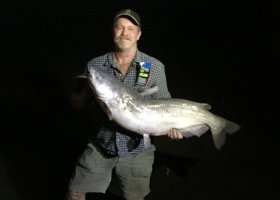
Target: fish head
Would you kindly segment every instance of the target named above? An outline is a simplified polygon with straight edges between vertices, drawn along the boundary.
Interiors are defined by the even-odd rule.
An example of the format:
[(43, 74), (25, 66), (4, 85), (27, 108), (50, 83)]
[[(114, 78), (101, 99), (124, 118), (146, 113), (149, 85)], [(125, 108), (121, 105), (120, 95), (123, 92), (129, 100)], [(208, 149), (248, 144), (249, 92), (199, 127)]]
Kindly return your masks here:
[(89, 69), (88, 78), (89, 84), (91, 87), (95, 96), (100, 100), (104, 102), (107, 101), (112, 98), (115, 94), (114, 89), (115, 91), (115, 86), (114, 81), (115, 83), (115, 78), (108, 73), (101, 69), (95, 68), (94, 67)]

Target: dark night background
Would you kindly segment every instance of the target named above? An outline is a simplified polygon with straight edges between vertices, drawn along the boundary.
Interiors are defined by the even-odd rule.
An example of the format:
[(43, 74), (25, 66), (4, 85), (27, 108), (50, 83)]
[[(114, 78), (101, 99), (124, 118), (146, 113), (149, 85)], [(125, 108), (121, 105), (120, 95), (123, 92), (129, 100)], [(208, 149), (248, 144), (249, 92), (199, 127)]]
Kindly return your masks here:
[(0, 31), (1, 29), (0, 106), (1, 117), (0, 126), (0, 200), (56, 200), (63, 199), (74, 163), (85, 144), (91, 128), (90, 113), (73, 111), (70, 105), (69, 97), (73, 84), (73, 77), (81, 73), (87, 61), (112, 49), (111, 30), (113, 14), (119, 9), (128, 7), (136, 10), (142, 17), (143, 31), (139, 49), (161, 60), (166, 66), (166, 71), (170, 93), (175, 97), (211, 103), (213, 112), (240, 124), (242, 128), (236, 135), (228, 136), (225, 146), (219, 151), (215, 149), (209, 133), (197, 138), (192, 138), (177, 142), (159, 136), (156, 141), (159, 151), (151, 184), (152, 190), (149, 199), (190, 199), (194, 200), (273, 199), (280, 199), (279, 182), (280, 175), (279, 168), (280, 154), (279, 144), (278, 91), (277, 84), (279, 77), (279, 0), (247, 1), (198, 0), (188, 1), (112, 1), (34, 1), (4, 0), (1, 4)]

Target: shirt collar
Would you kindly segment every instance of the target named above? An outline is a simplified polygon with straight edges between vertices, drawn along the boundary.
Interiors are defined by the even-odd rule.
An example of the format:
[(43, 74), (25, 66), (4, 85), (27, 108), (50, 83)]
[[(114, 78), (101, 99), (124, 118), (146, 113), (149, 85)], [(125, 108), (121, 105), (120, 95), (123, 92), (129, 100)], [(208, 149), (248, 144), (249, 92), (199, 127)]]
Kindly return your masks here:
[[(114, 63), (113, 52), (110, 52), (108, 55), (107, 59), (105, 63), (106, 66), (109, 66), (113, 68), (118, 69), (117, 65)], [(136, 66), (139, 65), (140, 61), (141, 63), (140, 57), (140, 53), (138, 49), (137, 48), (136, 53), (134, 57), (132, 62), (132, 66)]]

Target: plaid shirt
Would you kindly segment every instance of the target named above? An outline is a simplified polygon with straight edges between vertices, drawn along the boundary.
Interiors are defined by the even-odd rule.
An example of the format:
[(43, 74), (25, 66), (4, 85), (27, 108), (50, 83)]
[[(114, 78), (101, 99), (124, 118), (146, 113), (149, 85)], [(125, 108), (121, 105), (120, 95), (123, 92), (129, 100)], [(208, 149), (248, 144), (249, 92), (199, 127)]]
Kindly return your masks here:
[[(140, 92), (144, 90), (155, 86), (159, 86), (159, 91), (151, 96), (151, 98), (169, 98), (171, 97), (169, 92), (167, 86), (165, 71), (165, 67), (162, 62), (144, 53), (137, 50), (136, 54), (126, 76), (124, 77), (119, 70), (117, 65), (114, 62), (113, 56), (113, 52), (108, 53), (104, 55), (97, 57), (89, 61), (87, 65), (88, 69), (93, 67), (97, 67), (110, 72), (118, 79), (128, 86), (132, 87), (136, 90)], [(93, 138), (94, 142), (96, 143), (104, 149), (107, 154), (114, 155), (122, 156), (129, 153), (144, 152), (152, 151), (156, 150), (154, 145), (145, 149), (142, 135), (126, 131), (122, 129), (112, 122), (106, 119), (97, 133)], [(138, 71), (137, 69), (142, 61), (151, 64), (150, 74), (147, 82), (145, 85), (137, 83)]]

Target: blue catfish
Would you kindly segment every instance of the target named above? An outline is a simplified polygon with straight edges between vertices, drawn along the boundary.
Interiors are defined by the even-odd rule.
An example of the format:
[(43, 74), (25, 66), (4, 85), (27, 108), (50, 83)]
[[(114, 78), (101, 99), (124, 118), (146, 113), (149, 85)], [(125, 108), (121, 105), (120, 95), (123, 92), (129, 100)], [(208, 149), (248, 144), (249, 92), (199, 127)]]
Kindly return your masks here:
[[(108, 118), (124, 128), (135, 133), (143, 135), (145, 146), (151, 145), (149, 136), (157, 136), (166, 135), (171, 128), (175, 128), (179, 130), (185, 138), (196, 136), (198, 137), (205, 133), (210, 129), (215, 147), (219, 150), (225, 142), (226, 134), (232, 134), (236, 132), (240, 129), (239, 125), (222, 117), (216, 115), (209, 111), (209, 106), (208, 104), (191, 101), (185, 99), (173, 98), (146, 98), (141, 94), (131, 87), (128, 87), (106, 71), (94, 67), (89, 69), (87, 77), (94, 94)], [(150, 89), (155, 93), (156, 89)]]

